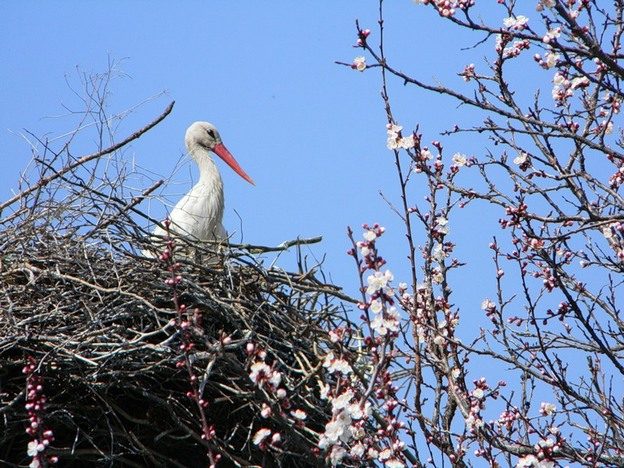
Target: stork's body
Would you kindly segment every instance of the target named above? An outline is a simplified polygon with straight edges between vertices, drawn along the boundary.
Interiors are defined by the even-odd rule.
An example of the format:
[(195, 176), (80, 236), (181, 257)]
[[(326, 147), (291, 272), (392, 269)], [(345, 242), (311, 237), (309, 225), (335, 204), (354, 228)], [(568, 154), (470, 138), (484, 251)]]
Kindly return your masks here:
[[(187, 150), (198, 166), (200, 175), (198, 181), (191, 190), (176, 205), (169, 215), (171, 223), (169, 230), (170, 235), (186, 236), (189, 240), (201, 241), (224, 240), (227, 236), (222, 223), (224, 208), (224, 200), (223, 183), (217, 167), (209, 152), (213, 152), (223, 159), (236, 173), (249, 182), (253, 184), (252, 179), (247, 175), (224, 145), (217, 130), (212, 124), (205, 122), (195, 122), (186, 130), (185, 141)], [(163, 228), (158, 226), (154, 232), (155, 236), (164, 237), (168, 234)]]

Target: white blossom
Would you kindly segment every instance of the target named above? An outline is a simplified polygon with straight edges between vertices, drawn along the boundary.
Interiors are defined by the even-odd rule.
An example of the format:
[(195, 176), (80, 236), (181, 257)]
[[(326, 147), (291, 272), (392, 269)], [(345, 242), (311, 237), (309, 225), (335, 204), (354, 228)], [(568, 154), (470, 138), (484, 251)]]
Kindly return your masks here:
[(251, 371), (249, 376), (252, 381), (257, 384), (261, 382), (262, 379), (270, 376), (272, 372), (271, 368), (268, 365), (261, 361), (258, 361), (253, 363), (250, 367)]
[(413, 135), (406, 137), (400, 137), (399, 133), (400, 133), (403, 128), (402, 126), (394, 124), (387, 124), (387, 146), (389, 150), (394, 150), (401, 148), (406, 149), (412, 148), (415, 144), (415, 140)]
[(370, 305), (370, 308), (373, 313), (377, 314), (383, 310), (382, 302), (378, 299), (376, 299), (372, 301)]
[(560, 55), (554, 52), (550, 52), (546, 55), (545, 59), (545, 63), (547, 67), (547, 68), (551, 68), (555, 66), (557, 63), (560, 57)]
[(368, 286), (366, 293), (369, 295), (373, 295), (380, 290), (386, 290), (388, 282), (393, 280), (393, 275), (388, 269), (384, 273), (377, 271), (373, 274), (368, 276), (367, 280)]
[(437, 244), (432, 250), (432, 258), (439, 263), (441, 263), (447, 255), (447, 254), (444, 250), (443, 246), (441, 244)]
[(258, 445), (262, 444), (271, 434), (272, 432), (270, 429), (264, 428), (260, 428), (255, 434), (253, 438), (253, 443), (254, 445)]
[(295, 410), (291, 412), (291, 414), (293, 417), (294, 418), (301, 421), (305, 420), (307, 417), (307, 415), (304, 410), (298, 409)]
[(367, 230), (363, 233), (363, 237), (366, 241), (370, 242), (374, 241), (377, 237), (376, 233), (372, 230)]
[(435, 269), (431, 278), (433, 283), (440, 284), (443, 282), (444, 278), (444, 277), (441, 271), (437, 269)]
[(531, 467), (535, 466), (538, 462), (538, 460), (534, 455), (530, 454), (523, 457), (519, 459), (517, 465), (516, 463), (516, 468), (520, 468)]
[(336, 445), (332, 449), (332, 450), (330, 454), (330, 461), (332, 465), (332, 466), (336, 466), (340, 464), (342, 460), (347, 453), (345, 448)]
[(329, 397), (330, 386), (324, 384), (320, 381), (319, 380), (320, 394), (320, 398), (326, 401)]
[(358, 241), (357, 243), (357, 247), (361, 249), (360, 250), (362, 254), (364, 257), (368, 256), (371, 252), (371, 250), (366, 242), (362, 242)]
[(444, 234), (448, 234), (449, 232), (448, 222), (447, 218), (441, 216), (435, 219), (436, 224), (435, 228), (439, 233)]
[(562, 28), (558, 27), (550, 30), (545, 34), (543, 38), (543, 42), (548, 43), (549, 43), (554, 39), (560, 37), (561, 33), (561, 29)]
[(558, 72), (553, 76), (553, 83), (558, 86), (563, 86), (566, 82), (567, 81), (564, 75)]
[(277, 387), (280, 385), (282, 376), (281, 377), (281, 373), (276, 371), (272, 371), (270, 375), (269, 382), (273, 387)]
[(402, 126), (395, 124), (389, 124), (391, 123), (387, 124), (387, 130), (388, 136), (397, 137), (399, 133), (403, 128)]
[(265, 403), (264, 402), (260, 413), (263, 418), (267, 418), (271, 416), (272, 412), (272, 409)]
[(365, 446), (360, 442), (352, 446), (350, 450), (350, 454), (351, 456), (356, 458), (360, 458), (364, 455), (365, 451)]
[(555, 6), (556, 0), (539, 0), (538, 4), (536, 8), (537, 11), (541, 11), (545, 8), (552, 8)]
[(345, 409), (350, 403), (354, 396), (353, 390), (349, 389), (332, 400), (332, 407), (334, 411)]
[(408, 149), (413, 148), (415, 144), (415, 140), (413, 135), (409, 135), (411, 136), (401, 138), (398, 143), (399, 147), (403, 148), (404, 149)]
[(344, 375), (348, 375), (352, 372), (352, 368), (346, 360), (337, 358), (334, 355), (332, 351), (326, 355), (323, 365), (331, 373), (339, 372)]
[(546, 402), (542, 402), (540, 406), (540, 413), (546, 416), (548, 416), (554, 413), (557, 409), (555, 405), (551, 403)]
[(382, 462), (390, 459), (390, 458), (393, 454), (392, 450), (389, 448), (385, 448), (380, 452), (378, 457), (381, 462), (382, 460)]
[(526, 16), (520, 15), (514, 18), (512, 17), (504, 18), (503, 23), (506, 28), (519, 30), (523, 30), (526, 26), (529, 20)]
[(452, 158), (454, 164), (460, 167), (465, 166), (467, 162), (467, 158), (466, 155), (459, 153), (455, 153)]
[(325, 425), (325, 430), (319, 442), (319, 448), (325, 448), (338, 442), (339, 441), (348, 442), (351, 437), (350, 425), (352, 421), (350, 416), (345, 411), (341, 411), (333, 415), (335, 416)]
[(348, 406), (347, 410), (352, 419), (357, 420), (363, 419), (371, 415), (372, 412), (370, 402), (366, 401), (363, 406), (358, 402), (353, 403)]
[(366, 58), (363, 56), (359, 56), (354, 58), (353, 63), (353, 65), (357, 71), (363, 72), (366, 68)]
[(28, 443), (27, 448), (27, 454), (32, 457), (36, 456), (39, 452), (41, 452), (45, 449), (45, 445), (44, 445), (37, 440), (36, 439)]
[(516, 465), (516, 468), (554, 468), (554, 462), (547, 460), (539, 460), (535, 455), (529, 454), (519, 459)]
[(477, 388), (472, 391), (472, 396), (475, 398), (479, 399), (483, 398), (484, 394), (484, 393), (483, 389), (479, 388)]
[(577, 77), (573, 78), (570, 85), (572, 89), (575, 89), (579, 87), (584, 87), (589, 85), (589, 80), (587, 77), (583, 76), (581, 77)]
[(399, 148), (399, 138), (396, 137), (392, 138), (389, 137), (387, 140), (387, 148), (391, 150), (394, 150)]
[(481, 304), (481, 308), (482, 310), (486, 310), (490, 309), (495, 308), (495, 305), (493, 301), (492, 301), (488, 298), (487, 298), (483, 300)]
[(482, 427), (484, 425), (483, 420), (471, 414), (469, 417), (465, 419), (466, 427), (467, 425), (468, 430), (472, 431), (473, 429)]
[(528, 154), (524, 152), (521, 152), (514, 158), (513, 163), (517, 165), (521, 165), (525, 163), (528, 159)]
[(381, 335), (386, 335), (389, 331), (394, 332), (398, 331), (399, 325), (399, 315), (397, 309), (392, 305), (385, 314), (379, 314), (372, 320), (370, 325), (372, 329)]

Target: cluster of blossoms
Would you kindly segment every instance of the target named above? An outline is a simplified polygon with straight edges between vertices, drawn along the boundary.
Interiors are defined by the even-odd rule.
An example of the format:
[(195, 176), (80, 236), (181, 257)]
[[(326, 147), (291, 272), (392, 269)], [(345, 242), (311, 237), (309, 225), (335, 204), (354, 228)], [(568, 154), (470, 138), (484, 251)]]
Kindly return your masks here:
[(554, 468), (554, 462), (550, 460), (539, 460), (534, 454), (529, 454), (519, 459), (516, 465), (516, 468)]
[(542, 402), (540, 405), (540, 414), (544, 416), (549, 416), (553, 414), (557, 411), (557, 407), (553, 404), (548, 402)]
[[(269, 420), (276, 412), (280, 418), (287, 420), (292, 426), (301, 428), (306, 426), (307, 413), (299, 408), (294, 408), (282, 379), (282, 373), (277, 370), (274, 365), (267, 364), (267, 352), (252, 342), (247, 344), (246, 351), (250, 358), (249, 377), (252, 382), (267, 395), (270, 404), (263, 403), (260, 413), (261, 418)], [(262, 427), (255, 432), (252, 440), (261, 450), (278, 449), (283, 440), (281, 432)]]
[[(605, 238), (615, 253), (616, 251), (619, 261), (624, 261), (624, 223), (618, 222), (614, 222), (602, 227), (602, 232)], [(624, 175), (624, 170), (622, 172)]]
[(392, 150), (396, 150), (401, 148), (405, 149), (409, 149), (415, 147), (415, 139), (413, 134), (407, 137), (402, 137), (401, 132), (403, 128), (402, 126), (391, 123), (387, 123), (387, 145), (388, 149)]
[(448, 224), (448, 219), (443, 216), (439, 216), (435, 218), (435, 222), (432, 230), (432, 234), (434, 238), (439, 239), (447, 235), (450, 231)]
[(33, 438), (28, 444), (27, 451), (27, 455), (32, 458), (28, 468), (37, 468), (58, 462), (58, 457), (54, 456), (46, 456), (45, 451), (54, 439), (53, 432), (45, 428), (43, 418), (45, 411), (45, 407), (47, 400), (43, 392), (43, 380), (36, 370), (37, 366), (36, 360), (30, 355), (27, 359), (27, 364), (23, 367), (22, 372), (26, 375), (27, 385), (27, 389), (25, 409), (27, 410), (29, 425), (25, 432)]
[(605, 117), (611, 112), (614, 114), (619, 114), (621, 107), (621, 99), (609, 92), (605, 92), (603, 96), (602, 95), (603, 105), (599, 111), (599, 117)]
[[(332, 465), (337, 465), (347, 456), (354, 460), (374, 460), (379, 458), (379, 452), (371, 442), (371, 438), (367, 436), (365, 429), (366, 422), (371, 414), (370, 402), (362, 402), (361, 396), (358, 398), (349, 380), (342, 374), (342, 388), (331, 391), (328, 387), (324, 388), (323, 396), (331, 402), (332, 410), (332, 418), (325, 426), (325, 430), (319, 440), (318, 447), (322, 450), (329, 450), (329, 459)], [(341, 374), (343, 372), (335, 371)]]
[(533, 447), (535, 453), (524, 456), (519, 459), (516, 465), (516, 468), (555, 468), (555, 463), (553, 458), (556, 453), (560, 451), (561, 445), (564, 441), (559, 432), (559, 428), (553, 427), (549, 429), (554, 438), (550, 436), (541, 438)]
[(496, 305), (491, 299), (487, 298), (482, 301), (481, 305), (481, 309), (485, 311), (486, 316), (491, 320), (494, 325), (498, 324)]
[(556, 27), (558, 28), (549, 29), (545, 35), (543, 36), (542, 41), (546, 44), (550, 44), (557, 41), (556, 40), (561, 36), (561, 31), (562, 31), (561, 27)]
[(504, 27), (511, 31), (520, 31), (524, 30), (527, 26), (529, 19), (525, 16), (519, 15), (515, 17), (508, 17), (503, 20)]
[(390, 270), (379, 271), (386, 262), (376, 254), (375, 241), (386, 231), (383, 227), (376, 224), (372, 226), (364, 225), (363, 241), (356, 243), (363, 257), (362, 270), (370, 269), (374, 271), (367, 278), (367, 287), (365, 292), (370, 298), (370, 302), (364, 306), (374, 313), (374, 317), (370, 322), (370, 329), (382, 337), (391, 334), (395, 336), (399, 329), (400, 315), (393, 303), (394, 291), (390, 284), (395, 279)]
[(466, 429), (470, 432), (475, 432), (485, 424), (481, 417), (480, 413), (484, 406), (485, 396), (485, 392), (489, 387), (484, 377), (474, 381), (475, 389), (470, 393), (469, 400), (470, 405), (468, 414), (465, 418)]
[[(362, 401), (362, 397), (351, 387), (346, 379), (341, 379), (345, 387), (335, 395), (325, 392), (332, 405), (332, 419), (325, 425), (325, 431), (321, 437), (318, 445), (320, 449), (328, 451), (328, 459), (332, 466), (340, 465), (347, 458), (355, 462), (380, 461), (387, 467), (394, 468), (404, 468), (401, 452), (405, 444), (398, 439), (397, 432), (403, 425), (394, 419), (390, 420), (388, 425), (373, 435), (367, 433), (366, 428), (372, 413), (370, 403)], [(393, 409), (396, 404), (395, 400), (390, 400), (384, 407)]]
[(504, 33), (496, 36), (495, 50), (501, 54), (504, 59), (518, 57), (522, 51), (530, 48), (530, 43), (528, 40), (524, 39), (517, 40), (512, 43), (513, 36), (509, 33)]
[(466, 81), (467, 82), (476, 77), (475, 69), (475, 65), (473, 64), (468, 64), (459, 75), (463, 77), (464, 81)]
[[(386, 232), (383, 227), (376, 224), (372, 226), (364, 225), (363, 240), (354, 243), (363, 257), (359, 261), (360, 273), (370, 271), (362, 290), (368, 300), (360, 304), (360, 309), (373, 312), (373, 319), (366, 315), (361, 316), (368, 322), (371, 333), (363, 339), (367, 356), (371, 361), (363, 364), (367, 375), (372, 381), (368, 383), (361, 382), (356, 376), (349, 361), (335, 351), (328, 352), (323, 364), (327, 372), (333, 375), (332, 386), (321, 386), (321, 395), (331, 403), (332, 416), (319, 440), (318, 447), (326, 453), (328, 462), (334, 466), (350, 461), (364, 464), (376, 461), (393, 468), (405, 467), (403, 452), (405, 445), (400, 439), (400, 431), (405, 427), (397, 418), (395, 411), (399, 405), (396, 396), (397, 388), (393, 385), (389, 369), (392, 353), (390, 345), (398, 335), (400, 317), (394, 303), (393, 276), (391, 272), (383, 269), (385, 262), (378, 254), (375, 242)], [(372, 410), (370, 397), (381, 403), (377, 411), (384, 423), (380, 424), (371, 418)], [(343, 335), (345, 330), (336, 330), (336, 337)], [(379, 428), (373, 433), (370, 429), (372, 423)], [(358, 258), (354, 248), (349, 254)]]
[(558, 105), (563, 105), (567, 100), (570, 97), (574, 94), (574, 90), (588, 87), (590, 83), (588, 78), (585, 76), (579, 76), (569, 79), (567, 73), (564, 71), (560, 70), (553, 76), (553, 83), (552, 96)]
[(532, 273), (533, 277), (537, 278), (541, 278), (544, 286), (548, 292), (552, 292), (555, 288), (557, 284), (557, 281), (552, 270), (546, 266), (539, 270)]
[(432, 4), (437, 10), (441, 16), (445, 17), (449, 17), (454, 15), (457, 9), (466, 10), (471, 7), (475, 5), (475, 0), (413, 0), (414, 3), (419, 4), (427, 5)]
[(542, 11), (546, 8), (552, 8), (556, 5), (556, 0), (539, 0), (537, 5), (536, 8), (537, 12)]
[(609, 179), (609, 186), (613, 189), (615, 190), (619, 188), (624, 182), (624, 164), (617, 169), (617, 170)]
[(521, 416), (519, 411), (515, 408), (512, 409), (503, 411), (500, 415), (498, 421), (497, 419), (496, 424), (502, 428), (504, 428), (510, 432), (515, 421), (519, 420)]
[[(262, 418), (267, 419), (273, 415), (274, 411), (278, 411), (281, 418), (288, 419), (295, 427), (303, 427), (307, 418), (306, 412), (300, 409), (293, 409), (292, 403), (288, 397), (288, 393), (282, 382), (282, 373), (277, 370), (274, 365), (266, 364), (267, 353), (260, 347), (251, 342), (247, 344), (246, 351), (251, 358), (249, 377), (254, 384), (265, 392), (272, 401), (272, 405), (263, 404), (260, 414)], [(263, 450), (279, 447), (282, 441), (282, 436), (279, 432), (263, 427), (256, 431), (253, 437), (253, 443)]]
[(433, 339), (433, 343), (441, 347), (446, 347), (449, 342), (449, 339), (453, 337), (456, 328), (459, 322), (459, 317), (457, 313), (451, 313), (450, 307), (447, 301), (440, 297), (435, 300), (435, 309), (437, 313), (443, 314), (443, 319), (439, 320), (437, 325), (436, 334)]
[(415, 328), (416, 334), (421, 342), (426, 342), (431, 332), (430, 325), (435, 310), (429, 289), (423, 282), (416, 286), (416, 294), (415, 298), (404, 290), (401, 301), (406, 310), (412, 310), (413, 312), (411, 319), (412, 323)]
[(544, 58), (539, 54), (535, 54), (534, 57), (535, 60), (542, 68), (547, 69), (553, 68), (557, 65), (560, 58), (559, 54), (553, 51), (549, 51)]
[(510, 227), (514, 227), (520, 225), (521, 220), (522, 220), (526, 217), (527, 213), (528, 206), (524, 203), (520, 203), (520, 205), (516, 207), (510, 206), (506, 207), (505, 211), (509, 219), (503, 219), (499, 220), (499, 223), (503, 229)]
[(514, 38), (514, 32), (519, 32), (527, 28), (528, 18), (522, 15), (515, 17), (508, 17), (503, 20), (503, 24), (507, 31), (496, 35), (495, 49), (504, 59), (517, 57), (522, 51), (530, 48), (530, 42), (526, 39), (519, 39), (512, 42)]

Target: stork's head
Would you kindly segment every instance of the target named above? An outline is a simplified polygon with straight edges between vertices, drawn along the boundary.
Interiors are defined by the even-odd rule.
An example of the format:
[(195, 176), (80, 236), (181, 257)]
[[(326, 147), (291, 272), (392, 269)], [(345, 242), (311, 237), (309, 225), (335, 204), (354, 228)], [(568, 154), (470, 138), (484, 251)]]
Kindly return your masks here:
[(210, 123), (200, 121), (192, 124), (187, 130), (185, 136), (185, 143), (188, 150), (195, 156), (194, 149), (198, 147), (213, 152), (229, 165), (238, 175), (253, 185), (255, 185), (250, 176), (242, 169), (233, 156), (225, 146), (222, 141), (220, 135), (215, 126)]

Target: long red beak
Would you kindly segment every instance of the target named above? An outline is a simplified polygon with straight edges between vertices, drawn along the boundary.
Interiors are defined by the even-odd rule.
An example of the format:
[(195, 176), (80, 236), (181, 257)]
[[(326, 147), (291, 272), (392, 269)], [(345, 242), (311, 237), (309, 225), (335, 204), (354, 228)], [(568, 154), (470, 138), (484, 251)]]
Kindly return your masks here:
[(225, 146), (223, 143), (218, 143), (212, 150), (223, 160), (240, 176), (247, 181), (253, 185), (256, 185), (249, 175), (242, 169), (233, 156)]

